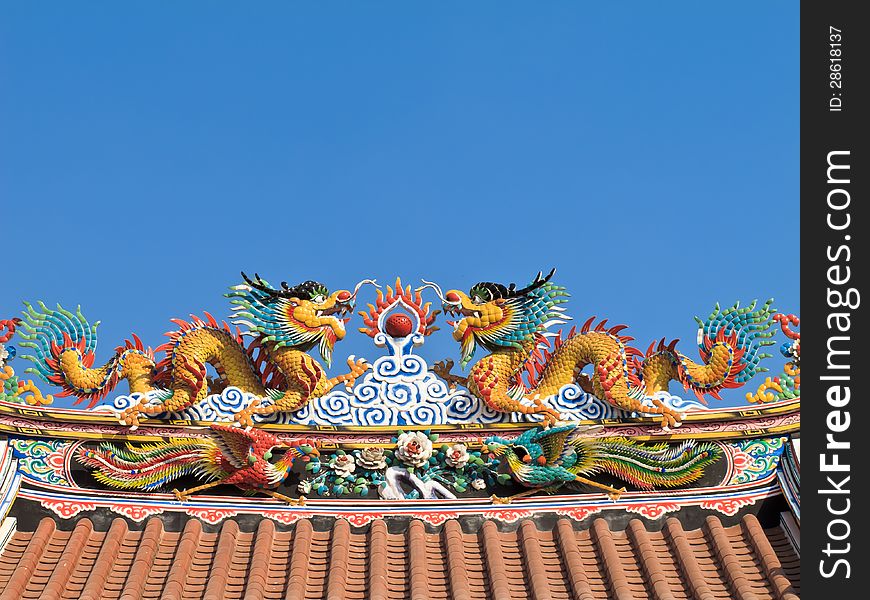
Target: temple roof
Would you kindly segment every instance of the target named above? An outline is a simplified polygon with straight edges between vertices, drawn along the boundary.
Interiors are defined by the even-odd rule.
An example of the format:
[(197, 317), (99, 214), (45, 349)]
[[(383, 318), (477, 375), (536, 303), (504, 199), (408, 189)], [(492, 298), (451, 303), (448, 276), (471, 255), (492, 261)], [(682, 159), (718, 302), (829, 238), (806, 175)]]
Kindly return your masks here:
[[(799, 592), (799, 446), (791, 439), (800, 429), (799, 335), (788, 328), (798, 317), (773, 313), (769, 303), (715, 310), (697, 330), (703, 368), (661, 341), (644, 352), (626, 346), (631, 338), (590, 318), (578, 330), (546, 332), (562, 320), (563, 289), (548, 282), (551, 272), (522, 289), (485, 282), (474, 287), (506, 301), (489, 307), (435, 284), (378, 291), (360, 330), (387, 353), (370, 362), (348, 357), (348, 373), (325, 380), (325, 369), (306, 353), (314, 338), (282, 301), (291, 292), (313, 297), (301, 300), (332, 331), (362, 285), (333, 294), (342, 310), (309, 294), (314, 282), (274, 289), (257, 277), (233, 288), (243, 325), (259, 336), (250, 344), (211, 317), (177, 322), (160, 364), (137, 337), (118, 348), (103, 370), (94, 369), (96, 332), (81, 313), (28, 305), (25, 318), (0, 321), (0, 343), (18, 332), (35, 365), (30, 371), (89, 404), (85, 408), (50, 406), (53, 399), (0, 363), (0, 598), (143, 598), (452, 599), (493, 598), (658, 600), (727, 598), (797, 600)], [(490, 310), (513, 317), (493, 321), (479, 342), (513, 350), (484, 356), (466, 377), (452, 373), (450, 359), (431, 365), (414, 352), (434, 330), (435, 315), (420, 295), (433, 288), (445, 309), (464, 320)], [(756, 372), (775, 321), (789, 340), (780, 351), (794, 362), (747, 397), (750, 404), (714, 409), (670, 394), (667, 385), (674, 378), (699, 397), (742, 385)], [(123, 372), (131, 393), (107, 398)], [(328, 364), (335, 338), (321, 336), (320, 355)], [(226, 351), (218, 360), (197, 352), (216, 342)], [(592, 347), (598, 348), (592, 376), (581, 373)], [(60, 353), (82, 362), (69, 372)], [(475, 348), (463, 337), (463, 364)], [(217, 379), (206, 377), (206, 361), (216, 369)], [(731, 360), (711, 355), (727, 347)]]
[(580, 529), (568, 518), (559, 518), (548, 526), (528, 520), (506, 531), (491, 520), (478, 523), (451, 520), (436, 529), (414, 519), (397, 525), (380, 519), (361, 529), (341, 519), (328, 523), (301, 520), (289, 528), (264, 518), (252, 527), (227, 519), (218, 528), (190, 518), (179, 532), (164, 530), (164, 521), (154, 516), (133, 530), (125, 519), (115, 518), (100, 532), (88, 518), (79, 519), (72, 528), (59, 528), (56, 520), (44, 517), (32, 531), (15, 531), (0, 557), (0, 598), (124, 598), (200, 599), (213, 598), (364, 599), (410, 598), (431, 599), (508, 598), (599, 599), (742, 598), (797, 600), (799, 592), (799, 560), (780, 525), (764, 529), (756, 516), (748, 514), (731, 526), (710, 514), (697, 529), (685, 529), (676, 517), (665, 520), (660, 531), (649, 530), (642, 519), (631, 519), (624, 530), (612, 529), (605, 518), (595, 518), (588, 528)]

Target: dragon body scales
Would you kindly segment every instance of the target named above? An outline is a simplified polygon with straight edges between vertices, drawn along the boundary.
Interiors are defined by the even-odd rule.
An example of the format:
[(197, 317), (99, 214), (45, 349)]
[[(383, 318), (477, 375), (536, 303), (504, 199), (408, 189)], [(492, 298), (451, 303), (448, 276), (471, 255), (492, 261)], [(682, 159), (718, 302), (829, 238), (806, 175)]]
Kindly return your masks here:
[[(242, 274), (245, 283), (232, 287), (227, 295), (235, 307), (235, 323), (246, 327), (248, 331), (232, 330), (225, 322), (221, 325), (207, 312), (205, 320), (192, 315), (190, 322), (174, 318), (178, 330), (167, 333), (169, 341), (156, 349), (165, 352), (165, 358), (157, 363), (151, 348), (146, 349), (134, 333), (132, 341), (125, 341), (103, 365), (94, 368), (97, 323), (90, 325), (79, 309), (73, 313), (59, 306), (54, 311), (41, 302), (35, 307), (27, 302), (22, 325), (22, 345), (33, 349), (27, 358), (35, 364), (27, 371), (63, 388), (61, 395), (78, 397), (76, 403), (87, 400), (91, 409), (124, 378), (129, 384), (131, 393), (144, 394), (141, 403), (127, 409), (120, 416), (121, 424), (137, 427), (141, 417), (182, 410), (227, 386), (234, 386), (272, 401), (265, 405), (256, 400), (236, 414), (235, 419), (245, 426), (253, 425), (252, 415), (299, 410), (310, 398), (323, 395), (341, 382), (349, 386), (369, 367), (365, 360), (348, 359), (349, 373), (329, 378), (320, 363), (306, 352), (317, 346), (328, 367), (335, 342), (344, 338), (347, 319), (342, 317), (352, 310), (357, 292), (365, 280), (356, 286), (355, 291), (341, 290), (330, 293), (320, 282), (308, 281), (292, 287), (282, 282), (282, 289), (274, 289), (257, 275), (253, 280)], [(145, 394), (158, 389), (159, 402), (149, 402)], [(218, 375), (213, 379), (207, 376), (207, 365), (211, 365)], [(246, 345), (242, 336), (249, 336), (254, 339)]]
[[(468, 293), (453, 289), (444, 294), (437, 285), (424, 281), (425, 287), (432, 287), (440, 296), (445, 312), (461, 317), (453, 325), (453, 338), (460, 343), (462, 367), (469, 363), (478, 345), (490, 352), (473, 364), (466, 378), (451, 373), (452, 361), (437, 362), (433, 370), (452, 385), (461, 384), (496, 411), (543, 415), (545, 424), (553, 424), (559, 417), (557, 412), (543, 403), (542, 399), (557, 393), (563, 386), (575, 382), (598, 397), (625, 411), (659, 415), (665, 428), (679, 426), (683, 415), (654, 398), (651, 406), (642, 402), (644, 398), (668, 389), (670, 381), (675, 380), (692, 390), (703, 403), (705, 394), (718, 398), (721, 390), (740, 386), (757, 373), (766, 370), (758, 363), (771, 355), (762, 352), (763, 347), (771, 344), (771, 300), (758, 307), (756, 301), (741, 309), (738, 304), (722, 310), (718, 305), (705, 321), (695, 318), (699, 325), (698, 344), (702, 362), (696, 362), (676, 350), (676, 342), (652, 344), (645, 353), (628, 345), (634, 339), (621, 334), (624, 324), (606, 328), (606, 320), (593, 327), (594, 316), (577, 331), (574, 327), (565, 337), (547, 331), (549, 327), (566, 323), (568, 318), (560, 305), (567, 300), (564, 288), (551, 283), (554, 270), (545, 277), (541, 273), (524, 289), (488, 282), (477, 283)], [(588, 364), (592, 367), (591, 376), (581, 372)]]

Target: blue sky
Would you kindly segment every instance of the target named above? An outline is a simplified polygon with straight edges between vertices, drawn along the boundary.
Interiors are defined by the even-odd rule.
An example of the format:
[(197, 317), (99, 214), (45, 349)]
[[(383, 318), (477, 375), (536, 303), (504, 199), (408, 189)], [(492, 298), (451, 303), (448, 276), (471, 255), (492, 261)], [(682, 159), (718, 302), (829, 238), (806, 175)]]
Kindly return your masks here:
[[(100, 320), (98, 361), (133, 330), (152, 346), (161, 344), (170, 319), (207, 310), (220, 318), (229, 315), (223, 294), (243, 270), (292, 283), (313, 277), (336, 289), (365, 277), (435, 280), (446, 288), (467, 288), (478, 280), (525, 283), (540, 269), (558, 268), (556, 279), (573, 294), (567, 310), (580, 323), (593, 314), (627, 324), (643, 349), (654, 337), (682, 338), (681, 350), (695, 357), (693, 315), (707, 315), (715, 302), (775, 297), (780, 310), (799, 313), (799, 95), (798, 4), (788, 2), (710, 4), (682, 3), (497, 2), (256, 3), (59, 3), (51, 10), (33, 3), (0, 3), (0, 226), (5, 258), (0, 294), (0, 315), (15, 316), (24, 298), (81, 307), (90, 320)], [(347, 354), (377, 357), (368, 337), (352, 334), (335, 349), (338, 366)], [(458, 355), (458, 347), (442, 329), (421, 350), (429, 359)], [(742, 403), (742, 391), (725, 396), (731, 404)]]

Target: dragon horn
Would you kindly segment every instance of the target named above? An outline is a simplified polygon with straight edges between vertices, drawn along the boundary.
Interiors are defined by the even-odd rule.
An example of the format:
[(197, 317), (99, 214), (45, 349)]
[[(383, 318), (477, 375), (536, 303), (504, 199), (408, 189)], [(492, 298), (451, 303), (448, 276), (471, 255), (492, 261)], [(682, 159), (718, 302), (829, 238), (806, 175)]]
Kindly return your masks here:
[(352, 293), (351, 298), (355, 298), (359, 290), (362, 286), (366, 284), (370, 284), (379, 289), (382, 287), (376, 283), (376, 279), (364, 279), (356, 284)]
[(553, 276), (556, 270), (555, 267), (544, 277), (541, 270), (534, 279), (533, 282), (526, 287), (516, 292), (515, 284), (511, 284), (509, 290), (512, 296), (521, 296), (537, 289), (547, 283)]
[(424, 285), (420, 286), (415, 289), (415, 292), (419, 292), (424, 289), (429, 288), (433, 289), (443, 304), (447, 302), (442, 291), (439, 285), (433, 282), (428, 281), (424, 279), (421, 279)]
[(244, 272), (240, 272), (243, 279), (250, 287), (271, 295), (279, 295), (280, 292), (269, 286), (261, 279), (258, 273), (255, 273), (254, 278), (256, 280), (251, 280)]
[(291, 287), (284, 281), (281, 282), (281, 289), (277, 289), (268, 284), (260, 277), (258, 273), (254, 273), (254, 279), (249, 278), (243, 271), (241, 276), (249, 287), (268, 295), (270, 299), (281, 298), (291, 298), (296, 296), (303, 292), (306, 285), (312, 282), (306, 282), (297, 286)]

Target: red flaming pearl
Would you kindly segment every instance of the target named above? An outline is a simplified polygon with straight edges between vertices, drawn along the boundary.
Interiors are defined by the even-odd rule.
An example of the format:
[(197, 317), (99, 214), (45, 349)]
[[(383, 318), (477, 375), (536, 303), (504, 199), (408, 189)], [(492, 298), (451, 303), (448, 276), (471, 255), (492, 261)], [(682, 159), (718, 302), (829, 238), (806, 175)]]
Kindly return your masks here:
[(397, 313), (387, 317), (384, 328), (386, 333), (392, 337), (405, 337), (411, 334), (413, 330), (413, 324), (409, 316), (403, 313)]

